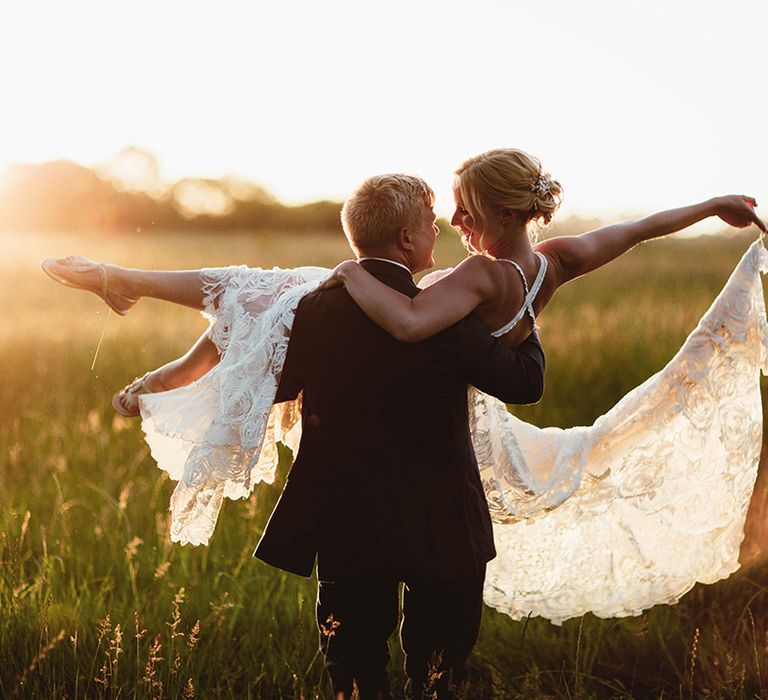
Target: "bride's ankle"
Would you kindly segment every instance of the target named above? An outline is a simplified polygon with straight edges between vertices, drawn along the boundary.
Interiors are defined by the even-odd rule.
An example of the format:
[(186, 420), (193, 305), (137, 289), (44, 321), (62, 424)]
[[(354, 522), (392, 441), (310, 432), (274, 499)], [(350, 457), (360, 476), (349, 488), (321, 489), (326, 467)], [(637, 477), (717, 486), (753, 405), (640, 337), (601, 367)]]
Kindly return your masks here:
[(131, 269), (111, 264), (106, 264), (108, 279), (108, 285), (110, 290), (126, 298), (137, 300), (144, 296), (135, 283), (134, 277)]
[(168, 375), (164, 368), (160, 368), (147, 374), (147, 387), (154, 393), (163, 392), (174, 388), (172, 380)]

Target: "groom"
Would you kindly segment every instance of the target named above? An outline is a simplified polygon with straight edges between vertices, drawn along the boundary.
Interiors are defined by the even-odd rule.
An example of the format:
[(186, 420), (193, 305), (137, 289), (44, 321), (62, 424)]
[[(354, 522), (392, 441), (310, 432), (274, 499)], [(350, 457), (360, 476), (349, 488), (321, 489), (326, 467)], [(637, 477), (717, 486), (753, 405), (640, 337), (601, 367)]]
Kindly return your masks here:
[[(449, 698), (451, 685), (464, 681), (466, 664), (479, 632), (486, 563), (495, 556), (491, 522), (470, 438), (467, 403), (468, 384), (508, 402), (529, 403), (539, 400), (543, 389), (544, 357), (535, 337), (513, 350), (501, 345), (472, 315), (421, 344), (400, 344), (367, 318), (342, 287), (307, 294), (298, 306), (276, 402), (294, 399), (303, 391), (301, 444), (281, 497), (254, 554), (274, 566), (309, 577), (317, 560), (319, 585), (317, 611), (321, 647), (336, 698), (350, 698), (355, 681), (363, 698), (389, 698), (387, 640), (398, 624), (399, 583), (404, 581), (402, 639), (411, 696), (420, 699), (427, 688)], [(433, 192), (422, 179), (400, 174), (375, 176), (365, 181), (343, 206), (342, 219), (349, 243), (365, 269), (389, 286), (413, 298), (418, 292), (411, 275), (432, 266), (436, 235)]]

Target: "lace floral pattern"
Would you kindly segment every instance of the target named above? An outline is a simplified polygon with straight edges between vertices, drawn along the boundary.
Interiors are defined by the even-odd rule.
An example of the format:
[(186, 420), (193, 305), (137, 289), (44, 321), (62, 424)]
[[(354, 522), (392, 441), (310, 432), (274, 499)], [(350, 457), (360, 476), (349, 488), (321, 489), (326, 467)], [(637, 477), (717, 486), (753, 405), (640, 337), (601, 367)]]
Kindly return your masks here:
[(760, 273), (768, 270), (768, 253), (759, 241), (750, 247), (716, 300), (669, 364), (625, 397), (590, 428), (538, 429), (508, 415), (495, 399), (476, 392), (470, 392), (475, 445), (494, 517), (494, 534), (498, 555), (488, 566), (484, 602), (517, 619), (536, 614), (557, 623), (590, 611), (601, 617), (634, 615), (658, 603), (676, 603), (696, 582), (713, 583), (736, 570), (746, 514), (755, 481), (761, 446), (762, 420), (759, 373), (767, 369), (765, 308)]
[(257, 482), (273, 482), (277, 463), (276, 441), (296, 446), (298, 439), (300, 409), (295, 402), (272, 407), (286, 353), (296, 307), (300, 299), (328, 275), (328, 269), (312, 267), (264, 270), (241, 267), (203, 270), (202, 279), (206, 307), (203, 313), (210, 321), (210, 337), (221, 354), (221, 362), (195, 383), (171, 391), (141, 396), (142, 427), (154, 458), (177, 484), (171, 499), (171, 540), (183, 543), (208, 544), (224, 499), (247, 498)]
[[(763, 429), (758, 371), (768, 369), (767, 328), (760, 272), (768, 271), (768, 254), (760, 241), (750, 247), (715, 301), (673, 360), (589, 427), (539, 429), (516, 418), (497, 400), (470, 388), (468, 401), (474, 446), (493, 519), (497, 556), (488, 566), (484, 602), (516, 618), (535, 614), (557, 622), (591, 611), (602, 617), (634, 615), (658, 603), (674, 603), (697, 582), (711, 583), (735, 571), (744, 522), (757, 471)], [(184, 543), (208, 543), (224, 498), (245, 498), (257, 482), (274, 480), (277, 440), (296, 448), (300, 435), (300, 406), (295, 402), (272, 407), (298, 300), (328, 274), (326, 269), (262, 270), (237, 267), (203, 272), (211, 337), (222, 355), (220, 364), (191, 386), (141, 397), (143, 426), (155, 460), (178, 483), (171, 502), (172, 540)], [(423, 279), (424, 287), (448, 272), (442, 270)]]

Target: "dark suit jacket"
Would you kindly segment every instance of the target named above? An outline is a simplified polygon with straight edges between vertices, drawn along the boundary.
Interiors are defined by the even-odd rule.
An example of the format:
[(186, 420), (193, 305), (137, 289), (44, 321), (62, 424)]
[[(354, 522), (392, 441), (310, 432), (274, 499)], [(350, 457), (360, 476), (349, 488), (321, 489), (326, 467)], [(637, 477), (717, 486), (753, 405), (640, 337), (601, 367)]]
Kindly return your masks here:
[[(543, 389), (544, 356), (535, 334), (513, 351), (494, 339), (473, 315), (431, 338), (416, 344), (399, 343), (368, 319), (343, 288), (310, 293), (298, 305), (276, 402), (293, 399), (303, 390), (302, 439), (283, 492), (253, 555), (277, 567), (309, 577), (317, 554), (320, 580), (351, 576), (429, 573), (446, 579), (468, 574), (495, 556), (491, 522), (470, 438), (467, 405), (468, 383), (509, 403), (532, 403), (540, 399)], [(387, 262), (371, 260), (361, 263), (382, 282), (412, 297), (419, 292), (407, 270)]]

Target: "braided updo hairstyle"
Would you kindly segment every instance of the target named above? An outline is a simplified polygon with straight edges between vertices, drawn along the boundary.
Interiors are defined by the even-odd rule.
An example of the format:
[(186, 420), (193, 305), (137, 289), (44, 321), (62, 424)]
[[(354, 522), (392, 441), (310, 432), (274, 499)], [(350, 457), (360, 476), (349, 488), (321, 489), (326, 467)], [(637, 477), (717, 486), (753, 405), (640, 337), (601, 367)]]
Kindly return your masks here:
[(560, 183), (543, 170), (539, 160), (519, 149), (508, 148), (491, 150), (468, 159), (456, 170), (454, 187), (461, 197), (464, 207), (478, 223), (486, 220), (492, 210), (512, 209), (522, 213), (526, 223), (534, 221), (542, 225), (548, 225), (561, 202), (562, 190)]

